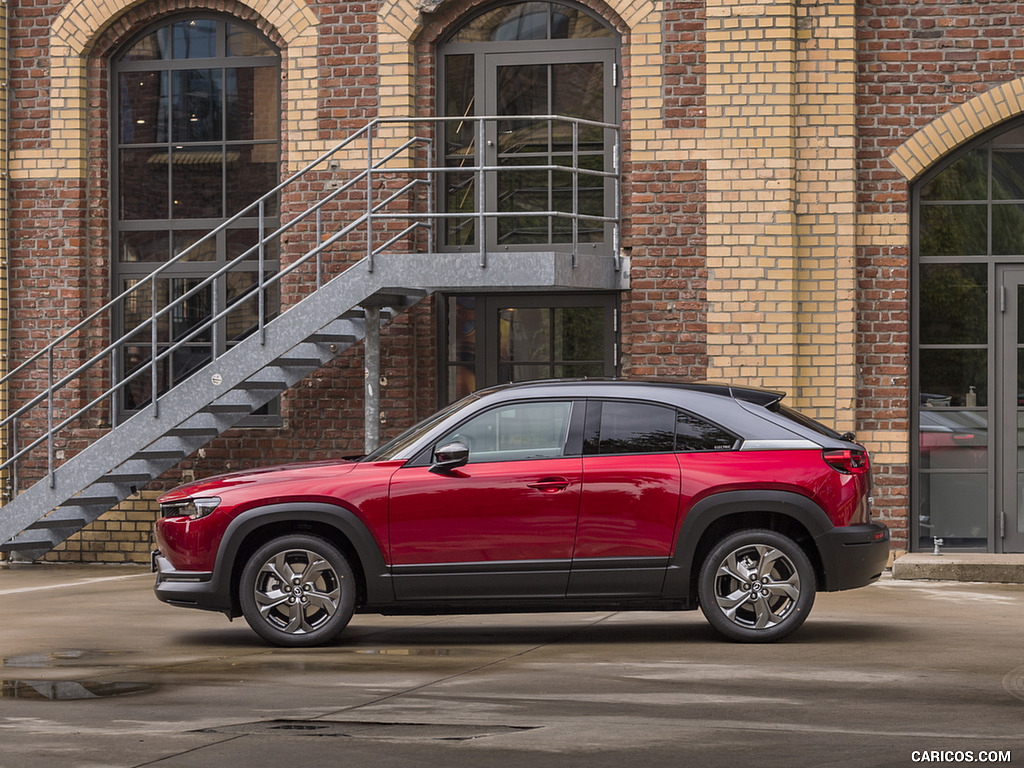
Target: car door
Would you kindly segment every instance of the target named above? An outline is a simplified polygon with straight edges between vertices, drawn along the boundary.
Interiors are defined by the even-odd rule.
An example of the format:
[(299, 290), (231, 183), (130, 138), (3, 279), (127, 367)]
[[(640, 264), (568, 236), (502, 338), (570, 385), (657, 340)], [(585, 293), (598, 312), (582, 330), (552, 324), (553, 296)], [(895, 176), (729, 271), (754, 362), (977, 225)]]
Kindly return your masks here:
[(660, 594), (676, 531), (681, 487), (680, 466), (674, 451), (676, 409), (653, 403), (610, 400), (588, 402), (584, 444), (582, 497), (569, 591), (569, 596), (652, 596)]
[(441, 472), (427, 461), (414, 461), (394, 474), (390, 484), (389, 521), (392, 574), (398, 600), (462, 600), (478, 598), (506, 599), (563, 596), (566, 590), (576, 527), (582, 481), (581, 437), (583, 410), (569, 400), (509, 402), (479, 414), (441, 436), (430, 450), (458, 441), (470, 448), (467, 465)]

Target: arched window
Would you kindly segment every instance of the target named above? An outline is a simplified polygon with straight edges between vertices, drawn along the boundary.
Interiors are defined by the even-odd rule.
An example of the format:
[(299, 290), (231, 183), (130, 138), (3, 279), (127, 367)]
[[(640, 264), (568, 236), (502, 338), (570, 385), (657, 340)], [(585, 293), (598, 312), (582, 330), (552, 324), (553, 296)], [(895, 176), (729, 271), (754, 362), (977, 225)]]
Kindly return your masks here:
[[(113, 291), (119, 294), (278, 184), (280, 163), (280, 54), (260, 32), (241, 21), (221, 16), (187, 16), (164, 21), (144, 31), (125, 46), (112, 63)], [(156, 284), (158, 306), (181, 296), (258, 241), (258, 219), (245, 217), (168, 271)], [(218, 353), (244, 336), (255, 322), (255, 303), (251, 312), (235, 311), (228, 321), (186, 343), (160, 367), (161, 387), (165, 390), (184, 379)], [(172, 344), (210, 314), (216, 290), (218, 307), (228, 306), (253, 284), (244, 271), (236, 271), (194, 295), (158, 329), (159, 343)], [(119, 331), (128, 333), (150, 316), (151, 294), (140, 289), (126, 304)], [(150, 359), (151, 343), (140, 334), (139, 343), (126, 345), (119, 368), (126, 377)], [(138, 386), (127, 386), (121, 408), (130, 412), (144, 406), (150, 399), (150, 383), (140, 381)], [(278, 226), (278, 209), (266, 210), (264, 229)]]
[(1003, 126), (925, 174), (913, 190), (915, 289), (912, 293), (915, 451), (912, 490), (917, 512), (913, 527), (920, 550), (931, 550), (934, 538), (942, 538), (946, 547), (1004, 552), (1024, 552), (1024, 125)]

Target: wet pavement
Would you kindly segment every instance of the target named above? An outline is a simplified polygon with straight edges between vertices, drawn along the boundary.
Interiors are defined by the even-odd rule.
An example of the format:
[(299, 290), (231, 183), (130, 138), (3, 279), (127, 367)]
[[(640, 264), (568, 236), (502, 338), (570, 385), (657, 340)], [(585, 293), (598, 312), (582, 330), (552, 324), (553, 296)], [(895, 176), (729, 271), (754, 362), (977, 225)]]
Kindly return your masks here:
[(209, 766), (468, 766), (679, 766), (880, 766), (982, 762), (1024, 765), (1024, 585), (890, 580), (854, 592), (819, 595), (808, 622), (791, 640), (772, 646), (743, 646), (719, 640), (698, 613), (593, 613), (438, 617), (384, 617), (358, 614), (336, 645), (307, 651), (264, 646), (242, 621), (162, 605), (152, 596), (152, 576), (136, 566), (0, 566), (0, 768), (139, 766), (198, 768)]

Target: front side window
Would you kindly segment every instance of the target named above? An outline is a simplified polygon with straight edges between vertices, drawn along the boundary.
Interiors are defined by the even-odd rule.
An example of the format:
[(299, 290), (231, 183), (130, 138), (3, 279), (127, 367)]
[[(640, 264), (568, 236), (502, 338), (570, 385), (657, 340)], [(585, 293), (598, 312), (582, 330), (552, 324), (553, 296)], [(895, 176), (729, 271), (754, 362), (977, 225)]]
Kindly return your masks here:
[(456, 441), (464, 443), (470, 450), (470, 463), (551, 458), (564, 456), (573, 404), (569, 401), (550, 402), (516, 403), (492, 409), (469, 420), (441, 439), (437, 446)]

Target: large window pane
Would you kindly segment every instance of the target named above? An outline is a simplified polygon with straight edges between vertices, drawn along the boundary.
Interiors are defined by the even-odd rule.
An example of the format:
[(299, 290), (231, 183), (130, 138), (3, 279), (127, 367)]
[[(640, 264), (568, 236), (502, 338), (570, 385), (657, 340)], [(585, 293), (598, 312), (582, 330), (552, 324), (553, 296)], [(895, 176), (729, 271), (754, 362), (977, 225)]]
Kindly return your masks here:
[(276, 67), (252, 67), (240, 69), (228, 69), (224, 72), (228, 140), (276, 140), (278, 135), (278, 71)]
[[(225, 159), (227, 206), (227, 215), (231, 216), (250, 206), (253, 202), (276, 187), (278, 183), (278, 149), (276, 144), (229, 146)], [(277, 200), (273, 198), (264, 203), (263, 217), (276, 217), (278, 213)], [(246, 215), (254, 217), (258, 216), (258, 211), (254, 208)]]
[(121, 56), (121, 61), (129, 62), (138, 61), (152, 61), (170, 59), (170, 27), (164, 27), (147, 35), (134, 44)]
[(965, 256), (984, 255), (988, 252), (987, 225), (988, 209), (986, 205), (949, 205), (921, 204), (920, 209), (920, 255), (925, 257), (930, 256)]
[(123, 231), (120, 236), (119, 260), (123, 262), (140, 262), (161, 263), (166, 261), (169, 255), (168, 236), (167, 231)]
[(970, 469), (987, 470), (989, 434), (987, 413), (979, 411), (963, 411), (945, 407), (926, 407), (920, 409), (920, 431), (919, 435), (920, 465), (921, 469)]
[(195, 19), (172, 24), (172, 54), (174, 59), (189, 59), (212, 58), (217, 57), (217, 21), (208, 19)]
[(565, 361), (601, 361), (604, 351), (604, 309), (600, 307), (569, 307), (554, 309), (554, 336), (555, 344), (554, 355), (555, 359)]
[(226, 33), (226, 55), (230, 57), (234, 56), (241, 57), (272, 56), (277, 54), (267, 41), (261, 36), (248, 29), (232, 23), (228, 23)]
[(922, 344), (986, 344), (988, 339), (988, 269), (986, 264), (921, 264), (920, 315), (920, 340)]
[(987, 407), (988, 371), (988, 354), (986, 349), (921, 349), (920, 354), (920, 387), (922, 403), (938, 407), (947, 406), (965, 406), (972, 391), (976, 398), (976, 406)]
[(920, 200), (927, 201), (985, 200), (988, 196), (988, 153), (987, 149), (979, 149), (967, 153), (938, 174), (920, 190)]
[(147, 220), (151, 219), (166, 220), (168, 216), (168, 169), (166, 149), (124, 149), (119, 152), (119, 219), (124, 220)]
[(942, 538), (946, 547), (985, 545), (988, 535), (988, 475), (980, 473), (931, 474), (926, 473), (921, 475), (920, 490), (921, 494), (919, 527), (921, 547), (930, 547), (933, 537)]
[(120, 74), (118, 78), (121, 111), (120, 118), (120, 141), (125, 144), (166, 142), (168, 138), (169, 84), (169, 72), (134, 72)]
[(223, 216), (222, 191), (224, 158), (220, 146), (206, 147), (176, 147), (172, 150), (173, 164), (172, 192), (173, 196), (172, 216), (176, 219), (201, 218), (218, 218)]
[(173, 117), (172, 140), (176, 142), (219, 141), (222, 137), (223, 95), (223, 71), (219, 69), (190, 69), (173, 72), (173, 82), (172, 113)]
[(500, 361), (516, 363), (547, 361), (551, 359), (551, 310), (547, 308), (511, 308), (500, 311), (501, 322), (500, 332), (502, 340), (500, 351)]
[(1024, 255), (1024, 206), (1017, 204), (992, 204), (992, 253), (996, 255)]
[(1024, 151), (1015, 151), (1004, 150), (992, 152), (992, 198), (998, 200), (1024, 200)]

